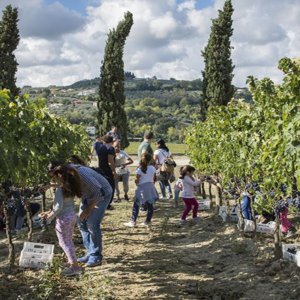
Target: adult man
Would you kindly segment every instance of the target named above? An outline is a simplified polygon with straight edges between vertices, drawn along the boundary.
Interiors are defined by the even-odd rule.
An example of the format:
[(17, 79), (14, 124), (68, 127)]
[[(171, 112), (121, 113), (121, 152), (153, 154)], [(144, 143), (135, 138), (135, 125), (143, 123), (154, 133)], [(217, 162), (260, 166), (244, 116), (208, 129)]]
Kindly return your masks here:
[(151, 143), (154, 137), (154, 133), (148, 130), (144, 132), (144, 141), (139, 145), (138, 152), (138, 162), (140, 162), (142, 154), (147, 153), (149, 153), (152, 157), (153, 155), (153, 149), (151, 147)]
[(102, 138), (103, 144), (98, 143), (95, 145), (95, 149), (98, 156), (99, 167), (99, 171), (100, 171), (102, 175), (104, 175), (110, 184), (113, 190), (113, 191), (110, 203), (108, 207), (108, 209), (113, 209), (111, 205), (113, 198), (115, 187), (115, 173), (116, 175), (115, 166), (115, 150), (113, 147), (113, 137), (108, 135), (106, 135)]
[(116, 126), (112, 126), (112, 128), (109, 132), (108, 131), (106, 135), (112, 136), (114, 141), (118, 140), (119, 142), (121, 141), (121, 137), (117, 130), (117, 127)]

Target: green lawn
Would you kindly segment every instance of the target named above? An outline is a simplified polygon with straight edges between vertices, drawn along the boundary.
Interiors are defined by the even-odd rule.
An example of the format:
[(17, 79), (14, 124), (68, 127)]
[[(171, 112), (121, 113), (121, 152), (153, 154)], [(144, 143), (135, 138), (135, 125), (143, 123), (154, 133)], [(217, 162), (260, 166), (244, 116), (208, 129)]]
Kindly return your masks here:
[[(187, 145), (186, 144), (182, 144), (168, 143), (167, 145), (169, 148), (172, 154), (180, 155), (184, 155), (187, 149)], [(133, 155), (137, 154), (137, 150), (139, 145), (140, 145), (140, 142), (130, 142), (130, 143), (129, 147), (124, 150), (128, 153), (128, 154)], [(155, 145), (153, 144), (152, 143), (152, 148), (155, 149)]]

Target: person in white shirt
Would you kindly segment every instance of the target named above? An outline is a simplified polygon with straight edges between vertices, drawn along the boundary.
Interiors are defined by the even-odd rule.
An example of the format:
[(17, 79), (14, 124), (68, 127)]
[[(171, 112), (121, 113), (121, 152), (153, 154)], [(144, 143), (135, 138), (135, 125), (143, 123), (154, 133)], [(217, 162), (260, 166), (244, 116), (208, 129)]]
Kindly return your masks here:
[(199, 186), (201, 183), (201, 181), (197, 180), (193, 177), (194, 171), (195, 173), (195, 168), (189, 165), (186, 165), (180, 169), (180, 177), (182, 180), (183, 189), (182, 192), (182, 200), (184, 201), (185, 205), (185, 209), (182, 215), (180, 223), (184, 224), (189, 213), (192, 209), (193, 206), (193, 221), (198, 222), (199, 220), (198, 216), (197, 216), (199, 204), (195, 198), (195, 187)]
[(133, 205), (132, 214), (131, 220), (123, 225), (130, 227), (136, 227), (136, 222), (139, 212), (140, 207), (144, 204), (147, 208), (147, 214), (146, 221), (141, 225), (150, 226), (153, 214), (153, 203), (158, 199), (158, 195), (154, 185), (156, 178), (156, 170), (154, 166), (150, 165), (152, 160), (152, 156), (148, 153), (144, 153), (142, 156), (139, 167), (136, 171), (136, 178), (135, 182), (137, 186), (135, 193), (135, 201)]
[(119, 143), (115, 144), (114, 143), (115, 153), (116, 153), (115, 160), (115, 168), (116, 172), (115, 179), (115, 187), (116, 191), (117, 201), (120, 201), (120, 192), (118, 184), (121, 180), (123, 182), (124, 198), (124, 199), (128, 201), (129, 199), (128, 195), (129, 187), (129, 178), (130, 174), (129, 170), (127, 166), (133, 163), (133, 161), (129, 155), (124, 151), (120, 149)]
[[(166, 145), (164, 139), (160, 139), (156, 141), (156, 145), (157, 149), (154, 152), (153, 158), (156, 164), (156, 168), (157, 170), (161, 169), (162, 166), (167, 158), (172, 158), (172, 155), (169, 149)], [(168, 194), (168, 198), (171, 199), (173, 198), (171, 186), (169, 179), (171, 174), (166, 173), (161, 171), (161, 175), (165, 174), (165, 178), (161, 177), (161, 180), (159, 177), (158, 180), (161, 190), (162, 198), (166, 198), (166, 189)]]

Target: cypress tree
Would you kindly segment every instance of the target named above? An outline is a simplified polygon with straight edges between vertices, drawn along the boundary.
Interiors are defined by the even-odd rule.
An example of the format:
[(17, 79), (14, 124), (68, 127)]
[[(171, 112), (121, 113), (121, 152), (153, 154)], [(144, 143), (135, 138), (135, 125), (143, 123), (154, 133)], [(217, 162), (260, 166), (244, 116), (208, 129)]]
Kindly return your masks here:
[(125, 100), (124, 85), (124, 72), (123, 51), (126, 39), (130, 32), (130, 30), (133, 24), (133, 17), (132, 13), (128, 12), (124, 14), (124, 19), (119, 23), (115, 29), (110, 30), (106, 44), (104, 58), (101, 68), (98, 105), (98, 118), (99, 134), (103, 135), (110, 130), (112, 126), (116, 126), (121, 135), (121, 146), (125, 148), (129, 145), (127, 137), (128, 126), (126, 113), (124, 109)]
[(232, 84), (233, 72), (234, 67), (232, 63), (231, 54), (231, 47), (230, 38), (233, 32), (232, 25), (232, 15), (234, 10), (232, 5), (231, 0), (226, 0), (222, 11), (220, 10), (217, 18), (212, 21), (211, 31), (207, 46), (205, 48), (202, 52), (204, 59), (205, 67), (203, 72), (202, 70), (203, 80), (203, 111), (204, 115), (209, 105), (227, 105), (233, 96), (234, 92), (234, 88)]
[(3, 11), (2, 19), (0, 22), (0, 89), (9, 89), (12, 97), (17, 96), (19, 92), (19, 90), (16, 85), (16, 75), (18, 63), (17, 62), (14, 53), (19, 43), (20, 38), (19, 35), (19, 31), (17, 26), (18, 20), (18, 12), (17, 8), (13, 8), (9, 4)]

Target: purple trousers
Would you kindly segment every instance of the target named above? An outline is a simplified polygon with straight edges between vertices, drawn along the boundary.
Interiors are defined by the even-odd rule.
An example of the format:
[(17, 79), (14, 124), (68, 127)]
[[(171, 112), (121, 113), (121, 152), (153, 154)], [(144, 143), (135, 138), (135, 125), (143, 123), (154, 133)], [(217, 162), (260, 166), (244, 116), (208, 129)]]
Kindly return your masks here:
[(74, 228), (77, 220), (77, 217), (75, 212), (70, 212), (56, 218), (56, 225), (55, 227), (60, 247), (62, 248), (65, 253), (70, 264), (74, 264), (77, 260), (76, 255), (75, 248), (72, 237), (73, 237)]
[(182, 198), (185, 204), (185, 209), (182, 216), (182, 220), (185, 220), (187, 216), (193, 207), (193, 218), (196, 218), (197, 216), (198, 209), (199, 205), (197, 200), (194, 198)]

